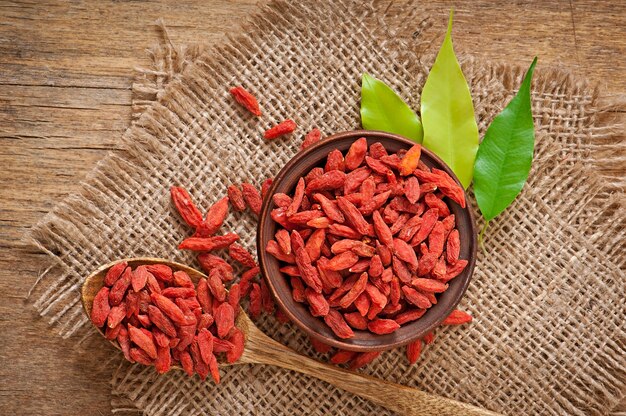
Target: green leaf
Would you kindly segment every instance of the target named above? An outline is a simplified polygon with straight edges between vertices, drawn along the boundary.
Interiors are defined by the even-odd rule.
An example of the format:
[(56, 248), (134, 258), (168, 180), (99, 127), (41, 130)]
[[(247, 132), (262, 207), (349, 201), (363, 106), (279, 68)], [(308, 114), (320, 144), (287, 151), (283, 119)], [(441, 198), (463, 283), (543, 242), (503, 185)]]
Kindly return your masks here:
[(532, 115), (530, 87), (534, 68), (537, 61), (536, 56), (527, 72), (518, 92), (501, 113), (491, 123), (479, 148), (475, 164), (474, 191), (479, 207), (484, 218), (488, 221), (494, 218), (510, 205), (522, 189), (530, 171), (534, 149), (534, 128)]
[(424, 138), (423, 145), (435, 153), (450, 166), (465, 188), (469, 186), (472, 179), (475, 156), (478, 148), (479, 138), (472, 100), (468, 86), (454, 52), (451, 36), (453, 13), (451, 10), (446, 36), (423, 88), (421, 100), (421, 113), (424, 131)]
[(379, 130), (404, 136), (410, 138), (418, 143), (422, 142), (423, 134), (422, 125), (419, 118), (411, 108), (388, 86), (383, 82), (363, 72), (362, 78), (361, 101), (361, 119), (363, 128), (370, 130)]

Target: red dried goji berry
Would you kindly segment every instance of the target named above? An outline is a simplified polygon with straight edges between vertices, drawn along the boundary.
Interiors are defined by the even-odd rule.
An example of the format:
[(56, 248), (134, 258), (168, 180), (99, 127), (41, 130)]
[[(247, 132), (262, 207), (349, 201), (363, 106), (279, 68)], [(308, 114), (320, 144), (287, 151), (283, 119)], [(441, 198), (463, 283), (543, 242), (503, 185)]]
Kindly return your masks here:
[(260, 213), (262, 205), (262, 199), (257, 188), (252, 185), (248, 183), (241, 183), (242, 193), (245, 201), (247, 205), (254, 214), (258, 216)]
[(227, 247), (235, 241), (239, 240), (239, 236), (234, 233), (229, 233), (224, 235), (208, 237), (207, 238), (191, 237), (184, 240), (180, 243), (178, 248), (182, 250), (185, 249), (195, 251), (213, 251)]
[(423, 316), (427, 309), (411, 309), (396, 316), (394, 320), (400, 325), (416, 320)]
[(400, 175), (405, 176), (410, 175), (417, 167), (420, 159), (421, 153), (421, 145), (417, 144), (411, 147), (404, 156), (401, 160), (399, 166)]
[(172, 200), (183, 220), (190, 226), (196, 228), (202, 223), (203, 219), (200, 211), (193, 202), (187, 191), (184, 188), (172, 186), (170, 190)]
[(236, 243), (234, 243), (229, 246), (229, 254), (232, 259), (238, 262), (244, 266), (251, 268), (256, 266), (256, 262), (252, 255), (243, 247)]
[(313, 144), (319, 142), (321, 139), (321, 132), (318, 128), (314, 128), (308, 133), (307, 133), (301, 145), (300, 149), (303, 150), (307, 148)]
[(224, 197), (211, 206), (204, 220), (196, 230), (195, 237), (208, 237), (216, 233), (222, 225), (228, 213), (228, 205), (229, 199), (228, 197)]
[(335, 170), (341, 171), (345, 171), (345, 163), (343, 155), (338, 149), (334, 149), (328, 154), (326, 163), (324, 169), (325, 172), (329, 172)]
[(235, 362), (240, 358), (244, 351), (245, 339), (243, 332), (236, 327), (231, 333), (227, 340), (233, 345), (233, 348), (226, 352), (226, 361), (231, 364)]
[(128, 288), (130, 287), (132, 279), (132, 272), (130, 267), (127, 267), (124, 271), (121, 276), (113, 285), (110, 290), (109, 295), (109, 302), (111, 306), (115, 306), (120, 304), (125, 295)]
[(157, 359), (157, 354), (156, 347), (152, 339), (139, 329), (129, 324), (128, 329), (129, 336), (131, 341), (140, 348), (152, 359)]
[(324, 318), (325, 322), (338, 337), (345, 339), (354, 337), (354, 333), (350, 327), (348, 326), (343, 317), (339, 312), (334, 309), (330, 309), (328, 313)]
[(244, 272), (241, 276), (239, 283), (240, 287), (241, 297), (247, 296), (251, 286), (251, 282), (260, 272), (260, 267), (256, 266)]
[(262, 183), (261, 188), (261, 196), (263, 200), (265, 199), (273, 183), (273, 178), (268, 178)]
[(209, 290), (215, 299), (219, 302), (223, 302), (226, 298), (226, 291), (221, 278), (221, 274), (219, 269), (213, 269), (210, 273), (207, 281)]
[(111, 287), (119, 278), (125, 270), (128, 265), (126, 261), (124, 261), (115, 264), (108, 270), (103, 282), (105, 286)]
[(467, 313), (457, 309), (452, 311), (442, 322), (442, 325), (459, 325), (471, 322), (473, 317)]
[(288, 119), (272, 127), (264, 132), (264, 138), (267, 140), (271, 140), (279, 137), (285, 135), (292, 133), (297, 127), (296, 123), (292, 120)]
[(249, 315), (250, 313), (251, 318), (256, 319), (260, 315), (262, 308), (261, 290), (259, 284), (253, 282), (252, 289), (250, 295), (250, 304), (248, 309)]
[(364, 137), (359, 139), (352, 143), (345, 157), (345, 166), (348, 171), (351, 171), (357, 168), (363, 163), (367, 150), (367, 141)]
[(377, 319), (368, 323), (368, 329), (372, 332), (376, 334), (388, 334), (396, 331), (401, 326), (397, 322), (391, 319)]
[(238, 86), (230, 89), (231, 94), (239, 104), (243, 106), (250, 112), (256, 116), (261, 116), (262, 114), (256, 97), (242, 87), (243, 86)]
[(236, 211), (244, 211), (246, 206), (242, 191), (235, 185), (230, 185), (227, 189), (228, 197), (231, 204)]
[(161, 294), (154, 293), (150, 295), (153, 303), (168, 317), (177, 324), (181, 325), (185, 325), (187, 321), (181, 309), (172, 301)]
[(314, 291), (307, 287), (304, 292), (306, 300), (309, 305), (312, 316), (319, 317), (327, 315), (329, 311), (329, 305), (327, 301), (322, 294)]
[(358, 312), (348, 313), (344, 314), (344, 318), (346, 321), (352, 328), (360, 330), (368, 330), (368, 323), (367, 319)]
[(100, 327), (104, 326), (111, 309), (109, 302), (109, 295), (110, 289), (104, 285), (97, 293), (93, 300), (91, 313), (90, 316), (91, 320), (96, 327)]
[(370, 363), (379, 356), (380, 356), (381, 352), (379, 350), (374, 352), (366, 352), (357, 354), (351, 361), (349, 365), (349, 369), (354, 370), (358, 369)]
[(419, 358), (421, 352), (422, 346), (422, 342), (421, 340), (417, 340), (407, 345), (406, 350), (406, 355), (409, 362), (409, 363), (414, 364)]
[(334, 364), (344, 364), (348, 362), (359, 353), (353, 351), (339, 350), (330, 358), (330, 362)]

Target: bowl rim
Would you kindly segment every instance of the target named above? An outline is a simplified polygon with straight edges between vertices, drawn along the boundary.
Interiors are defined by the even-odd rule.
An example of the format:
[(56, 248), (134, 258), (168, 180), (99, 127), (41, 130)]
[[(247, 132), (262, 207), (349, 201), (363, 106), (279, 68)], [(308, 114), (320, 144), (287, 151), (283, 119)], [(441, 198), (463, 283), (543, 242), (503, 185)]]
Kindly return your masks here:
[[(437, 327), (459, 303), (465, 294), (473, 275), (475, 267), (477, 254), (477, 241), (475, 219), (469, 202), (463, 210), (468, 213), (471, 248), (469, 254), (468, 263), (462, 275), (468, 273), (460, 288), (453, 298), (448, 308), (443, 310), (433, 323), (421, 331), (406, 339), (383, 343), (374, 346), (350, 344), (335, 336), (328, 337), (318, 332), (304, 323), (285, 303), (278, 293), (269, 275), (267, 262), (271, 256), (262, 246), (263, 235), (262, 231), (268, 221), (273, 221), (270, 216), (273, 201), (271, 197), (275, 192), (280, 183), (285, 179), (293, 168), (315, 150), (332, 142), (348, 139), (356, 140), (362, 137), (369, 139), (382, 138), (399, 142), (409, 147), (417, 143), (405, 137), (391, 133), (374, 130), (351, 130), (336, 133), (326, 137), (294, 155), (281, 169), (275, 177), (267, 193), (268, 197), (264, 199), (259, 217), (256, 240), (257, 244), (257, 252), (261, 275), (279, 308), (286, 314), (288, 318), (307, 334), (317, 340), (337, 348), (359, 352), (382, 351), (405, 345), (420, 338)], [(464, 189), (457, 177), (448, 165), (431, 151), (422, 146), (422, 152), (426, 154), (443, 170), (447, 173)], [(417, 323), (420, 319), (404, 325), (409, 327)], [(467, 193), (464, 193), (468, 202)]]

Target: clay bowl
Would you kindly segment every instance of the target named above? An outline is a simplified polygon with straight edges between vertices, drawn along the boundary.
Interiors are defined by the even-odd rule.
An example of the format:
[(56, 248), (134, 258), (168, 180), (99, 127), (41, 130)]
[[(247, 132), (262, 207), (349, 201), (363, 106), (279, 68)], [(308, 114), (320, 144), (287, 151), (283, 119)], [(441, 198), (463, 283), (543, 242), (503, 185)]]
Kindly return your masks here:
[[(257, 237), (258, 256), (262, 274), (277, 304), (291, 320), (309, 335), (324, 343), (342, 349), (364, 352), (384, 350), (404, 345), (422, 337), (440, 324), (457, 305), (466, 291), (475, 266), (477, 244), (473, 217), (470, 208), (463, 208), (447, 199), (451, 212), (456, 216), (457, 228), (460, 234), (461, 246), (460, 259), (468, 259), (468, 265), (462, 273), (451, 281), (448, 290), (438, 296), (438, 303), (430, 308), (420, 319), (404, 325), (392, 334), (378, 335), (365, 331), (354, 330), (355, 336), (350, 339), (341, 339), (335, 336), (331, 329), (319, 318), (313, 317), (306, 306), (293, 300), (289, 280), (279, 270), (279, 262), (271, 255), (265, 252), (266, 243), (274, 237), (278, 225), (270, 218), (270, 211), (275, 208), (272, 198), (266, 198), (260, 216)], [(324, 165), (325, 158), (331, 150), (338, 149), (345, 154), (352, 143), (360, 137), (365, 137), (370, 145), (376, 142), (381, 142), (390, 154), (408, 148), (415, 144), (411, 140), (394, 134), (376, 131), (357, 130), (335, 134), (321, 141), (299, 153), (286, 164), (276, 177), (268, 195), (280, 192), (291, 195), (299, 179), (315, 167)], [(430, 151), (422, 148), (421, 159), (426, 165), (444, 170), (458, 182), (457, 178), (448, 166)]]

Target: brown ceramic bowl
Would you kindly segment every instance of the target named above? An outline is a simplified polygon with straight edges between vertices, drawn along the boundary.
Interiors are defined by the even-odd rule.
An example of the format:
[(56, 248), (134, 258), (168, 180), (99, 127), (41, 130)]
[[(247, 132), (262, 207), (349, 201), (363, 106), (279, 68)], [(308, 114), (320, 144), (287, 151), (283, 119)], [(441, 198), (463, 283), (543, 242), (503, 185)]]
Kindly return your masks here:
[[(262, 207), (257, 236), (258, 255), (262, 274), (278, 305), (292, 321), (310, 335), (320, 341), (338, 348), (362, 352), (384, 350), (407, 344), (422, 337), (440, 324), (460, 301), (468, 285), (474, 269), (476, 256), (476, 236), (473, 217), (470, 208), (463, 208), (448, 199), (451, 213), (455, 214), (461, 242), (460, 258), (468, 259), (469, 263), (463, 272), (450, 282), (449, 288), (442, 294), (438, 296), (438, 303), (430, 308), (420, 319), (404, 325), (393, 333), (385, 335), (377, 335), (367, 331), (354, 330), (355, 336), (350, 339), (341, 339), (335, 336), (331, 329), (319, 318), (313, 317), (306, 306), (293, 300), (289, 281), (279, 270), (279, 262), (271, 255), (265, 252), (266, 243), (274, 237), (278, 225), (270, 218), (270, 213), (275, 207), (271, 198), (267, 198)], [(276, 177), (268, 195), (280, 192), (291, 195), (299, 179), (315, 167), (324, 165), (327, 154), (333, 149), (338, 149), (345, 153), (353, 142), (361, 137), (366, 137), (369, 145), (380, 141), (390, 153), (409, 148), (415, 143), (401, 136), (384, 132), (359, 130), (334, 134), (299, 153), (285, 165)], [(422, 148), (421, 159), (426, 165), (444, 170), (458, 182), (457, 178), (448, 166), (430, 151)]]

